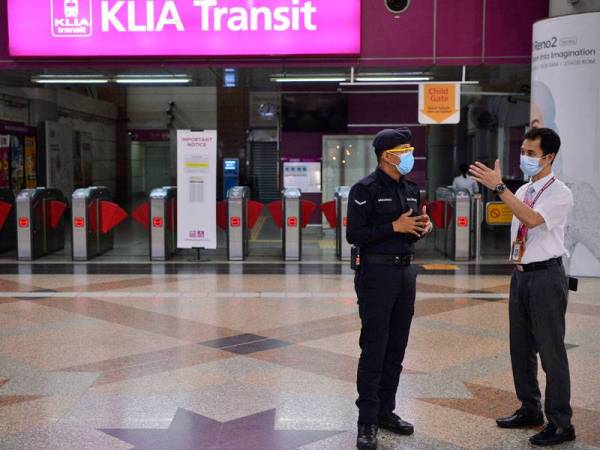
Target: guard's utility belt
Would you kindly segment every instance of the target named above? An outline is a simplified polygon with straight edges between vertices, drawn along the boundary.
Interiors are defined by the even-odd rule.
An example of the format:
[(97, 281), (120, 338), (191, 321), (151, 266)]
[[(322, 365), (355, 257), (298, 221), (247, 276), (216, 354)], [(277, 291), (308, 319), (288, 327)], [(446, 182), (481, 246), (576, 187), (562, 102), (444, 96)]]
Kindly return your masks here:
[(395, 255), (373, 254), (362, 254), (362, 264), (369, 265), (386, 265), (405, 266), (409, 266), (413, 261), (413, 255)]

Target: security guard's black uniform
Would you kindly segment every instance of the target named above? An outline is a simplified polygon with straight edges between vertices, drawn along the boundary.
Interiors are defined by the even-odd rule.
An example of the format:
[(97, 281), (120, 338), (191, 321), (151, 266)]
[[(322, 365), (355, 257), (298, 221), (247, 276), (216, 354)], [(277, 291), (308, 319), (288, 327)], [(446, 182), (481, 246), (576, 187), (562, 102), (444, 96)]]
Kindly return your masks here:
[(395, 408), (395, 398), (414, 309), (417, 269), (411, 263), (416, 237), (409, 234), (394, 233), (392, 222), (410, 208), (418, 216), (420, 197), (418, 186), (402, 177), (398, 183), (381, 170), (376, 171), (353, 186), (349, 194), (347, 238), (348, 242), (360, 247), (360, 266), (355, 275), (355, 288), (358, 296), (359, 312), (362, 324), (360, 343), (362, 352), (358, 368), (357, 385), (359, 396), (357, 403), (359, 410), (359, 423), (376, 424), (380, 412), (392, 412)]
[[(353, 186), (349, 195), (347, 237), (348, 242), (360, 248), (360, 265), (355, 275), (355, 283), (362, 326), (360, 338), (361, 355), (358, 366), (357, 381), (359, 417), (359, 439), (362, 425), (376, 425), (395, 410), (395, 399), (414, 310), (416, 287), (417, 268), (411, 264), (414, 252), (414, 244), (419, 238), (411, 234), (395, 233), (392, 223), (410, 209), (413, 217), (419, 215), (420, 194), (418, 186), (404, 177), (396, 181), (379, 168)], [(410, 429), (402, 428), (401, 434), (412, 434), (412, 425), (405, 423)]]

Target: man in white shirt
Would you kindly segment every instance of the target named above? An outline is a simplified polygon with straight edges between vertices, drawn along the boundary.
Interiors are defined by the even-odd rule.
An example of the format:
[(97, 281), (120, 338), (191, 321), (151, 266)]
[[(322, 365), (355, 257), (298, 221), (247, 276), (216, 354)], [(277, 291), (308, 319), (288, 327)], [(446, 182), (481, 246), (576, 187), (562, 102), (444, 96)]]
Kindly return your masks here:
[(565, 318), (568, 296), (568, 280), (562, 264), (562, 257), (568, 254), (564, 244), (566, 221), (574, 205), (572, 193), (564, 183), (556, 179), (552, 171), (552, 166), (560, 147), (560, 138), (553, 130), (546, 128), (533, 128), (526, 135), (521, 148), (521, 170), (532, 179), (513, 194), (502, 181), (498, 160), (493, 170), (478, 162), (470, 167), (470, 172), (478, 182), (495, 191), (514, 214), (511, 232), (511, 259), (517, 264), (511, 280), (509, 307), (510, 333), (510, 346), (513, 375), (517, 396), (523, 405), (511, 416), (499, 419), (497, 423), (500, 428), (517, 428), (544, 424), (544, 419), (541, 410), (541, 397), (537, 377), (537, 352), (540, 356), (547, 379), (544, 408), (548, 422), (543, 431), (531, 437), (530, 442), (535, 445), (555, 445), (575, 439), (575, 430), (571, 423), (572, 411), (570, 404), (570, 380), (568, 360), (564, 342), (565, 330)]
[(479, 193), (479, 187), (476, 181), (472, 177), (468, 175), (469, 168), (467, 164), (461, 164), (459, 168), (461, 175), (454, 178), (452, 186), (455, 189), (461, 189), (468, 190), (471, 195)]

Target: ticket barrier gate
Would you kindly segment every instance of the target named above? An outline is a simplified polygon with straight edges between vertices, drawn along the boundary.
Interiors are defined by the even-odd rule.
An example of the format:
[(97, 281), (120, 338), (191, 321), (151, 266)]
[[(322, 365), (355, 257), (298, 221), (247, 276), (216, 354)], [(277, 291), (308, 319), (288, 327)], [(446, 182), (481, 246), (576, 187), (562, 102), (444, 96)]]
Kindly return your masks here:
[(11, 189), (0, 189), (0, 253), (16, 248), (17, 239), (16, 238), (16, 218), (15, 197)]
[(72, 196), (73, 219), (72, 224), (72, 260), (77, 261), (87, 261), (112, 249), (114, 245), (114, 227), (127, 218), (127, 213), (112, 202), (112, 195), (107, 187), (90, 187), (76, 190)]
[(176, 209), (177, 205), (177, 188), (168, 186), (155, 189), (150, 193), (150, 213), (149, 217), (150, 221), (150, 259), (153, 261), (165, 261), (175, 253), (177, 249), (176, 219), (177, 215)]
[(297, 188), (287, 188), (282, 191), (283, 203), (282, 230), (283, 256), (285, 261), (300, 261), (302, 254), (302, 219), (301, 196), (301, 190)]
[(40, 188), (22, 190), (18, 195), (16, 200), (17, 252), (18, 260), (30, 261), (55, 252), (65, 248), (65, 231), (64, 214), (68, 206), (62, 193), (58, 189)]
[(236, 186), (229, 189), (227, 193), (227, 256), (229, 261), (241, 261), (245, 260), (248, 254), (249, 244), (248, 203), (250, 195), (250, 188), (241, 186)]
[(456, 261), (464, 261), (480, 258), (481, 250), (481, 239), (483, 215), (483, 206), (480, 194), (471, 195), (469, 191), (450, 187), (441, 187), (436, 190), (435, 201), (430, 207), (439, 206), (441, 218), (437, 222), (434, 233), (435, 248), (447, 257)]
[(350, 191), (350, 187), (344, 186), (340, 186), (335, 190), (336, 210), (336, 255), (340, 261), (350, 261), (351, 255), (351, 246), (346, 239), (346, 233), (348, 222), (348, 200)]

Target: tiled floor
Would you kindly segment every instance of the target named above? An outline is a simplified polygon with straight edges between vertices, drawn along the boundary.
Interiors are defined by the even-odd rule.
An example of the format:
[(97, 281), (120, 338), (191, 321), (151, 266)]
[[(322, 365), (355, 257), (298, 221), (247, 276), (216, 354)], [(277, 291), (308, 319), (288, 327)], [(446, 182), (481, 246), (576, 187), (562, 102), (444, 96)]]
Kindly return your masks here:
[[(0, 268), (0, 449), (176, 449), (353, 449), (357, 414), (354, 405), (359, 326), (352, 274), (338, 264), (191, 265), (73, 265), (65, 263), (41, 265), (2, 264)], [(496, 428), (493, 418), (516, 409), (508, 354), (507, 267), (459, 266), (457, 270), (422, 271), (419, 278), (417, 308), (398, 396), (398, 413), (415, 424), (416, 435), (403, 438), (380, 432), (380, 449), (528, 449), (527, 438), (533, 430), (507, 431)], [(570, 296), (567, 339), (572, 373), (574, 419), (579, 441), (560, 448), (587, 449), (600, 447), (600, 281), (581, 280), (580, 291)]]

